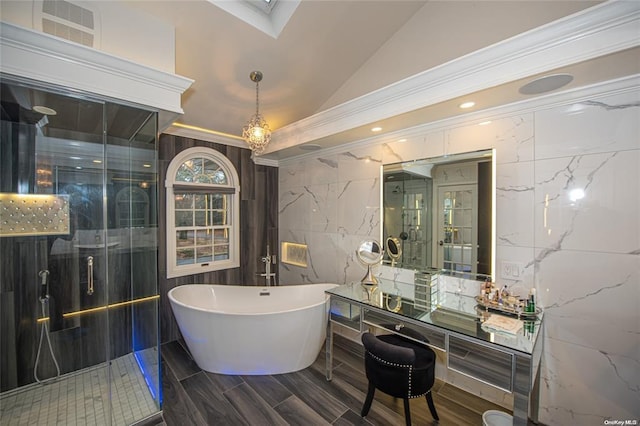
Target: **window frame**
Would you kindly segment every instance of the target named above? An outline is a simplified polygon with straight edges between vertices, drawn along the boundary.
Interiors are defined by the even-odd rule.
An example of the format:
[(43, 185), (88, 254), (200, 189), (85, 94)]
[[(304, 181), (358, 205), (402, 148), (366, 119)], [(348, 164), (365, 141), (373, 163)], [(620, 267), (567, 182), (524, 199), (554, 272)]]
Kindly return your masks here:
[[(148, 227), (149, 223), (150, 209), (150, 200), (148, 195), (143, 189), (133, 186), (126, 186), (118, 191), (116, 195), (115, 216), (116, 228), (141, 228)], [(143, 217), (135, 216), (133, 215), (139, 211), (134, 212), (132, 206), (136, 204), (142, 204), (144, 208), (144, 213)], [(134, 194), (141, 196), (142, 201), (134, 200)], [(142, 220), (142, 224), (134, 223), (137, 220)], [(122, 213), (126, 214), (125, 218), (122, 217)]]
[[(239, 249), (240, 240), (239, 236), (240, 224), (240, 185), (237, 171), (228, 158), (221, 153), (213, 149), (205, 147), (194, 147), (185, 150), (176, 155), (171, 161), (168, 167), (165, 181), (166, 195), (166, 222), (167, 278), (172, 278), (239, 267), (240, 266)], [(212, 260), (197, 262), (197, 257), (193, 264), (178, 265), (177, 260), (176, 227), (175, 187), (180, 187), (179, 192), (187, 192), (191, 187), (196, 195), (211, 189), (210, 193), (229, 195), (230, 215), (231, 222), (229, 228), (229, 259), (215, 260), (215, 253), (212, 251)], [(176, 175), (181, 166), (189, 160), (205, 159), (216, 163), (225, 173), (227, 180), (227, 184), (192, 183), (176, 180)]]

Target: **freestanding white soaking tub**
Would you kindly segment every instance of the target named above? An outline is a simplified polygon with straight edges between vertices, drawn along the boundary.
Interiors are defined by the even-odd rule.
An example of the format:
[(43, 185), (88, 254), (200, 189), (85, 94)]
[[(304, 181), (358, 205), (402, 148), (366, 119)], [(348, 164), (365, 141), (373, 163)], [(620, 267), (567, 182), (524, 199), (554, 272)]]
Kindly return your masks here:
[(256, 375), (279, 374), (301, 370), (311, 365), (317, 357), (325, 340), (328, 310), (328, 298), (324, 291), (337, 286), (336, 284), (313, 284), (286, 286), (265, 287), (195, 284), (174, 287), (168, 294), (177, 323), (194, 360), (203, 370), (215, 373), (239, 375)]

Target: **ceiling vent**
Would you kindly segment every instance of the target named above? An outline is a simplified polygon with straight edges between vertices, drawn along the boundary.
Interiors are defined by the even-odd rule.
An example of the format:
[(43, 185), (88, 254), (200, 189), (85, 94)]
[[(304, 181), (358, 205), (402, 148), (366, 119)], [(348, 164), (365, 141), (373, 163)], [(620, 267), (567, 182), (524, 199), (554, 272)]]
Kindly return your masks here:
[(34, 3), (34, 24), (42, 32), (90, 47), (97, 47), (98, 37), (99, 32), (96, 29), (96, 19), (94, 11), (80, 5), (63, 0), (36, 0)]

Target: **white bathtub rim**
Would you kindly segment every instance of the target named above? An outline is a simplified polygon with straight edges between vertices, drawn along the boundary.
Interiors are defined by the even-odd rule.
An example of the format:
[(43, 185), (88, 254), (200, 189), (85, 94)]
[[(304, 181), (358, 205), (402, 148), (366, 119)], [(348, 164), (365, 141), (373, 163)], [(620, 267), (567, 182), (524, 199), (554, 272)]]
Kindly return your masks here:
[(309, 283), (305, 284), (289, 285), (271, 287), (249, 286), (234, 285), (214, 284), (185, 284), (174, 287), (168, 293), (169, 298), (171, 303), (174, 303), (184, 308), (201, 312), (217, 314), (243, 316), (256, 316), (275, 315), (289, 313), (316, 307), (326, 303), (329, 296), (325, 294), (325, 300), (302, 306), (297, 306), (293, 309), (262, 312), (243, 312), (227, 311), (219, 309), (207, 309), (187, 304), (175, 298), (173, 294), (174, 290), (187, 287), (211, 286), (230, 287), (253, 288), (260, 291), (270, 291), (270, 289), (279, 288), (301, 287), (317, 285), (322, 285), (327, 286), (327, 290), (340, 286), (339, 284), (329, 283)]

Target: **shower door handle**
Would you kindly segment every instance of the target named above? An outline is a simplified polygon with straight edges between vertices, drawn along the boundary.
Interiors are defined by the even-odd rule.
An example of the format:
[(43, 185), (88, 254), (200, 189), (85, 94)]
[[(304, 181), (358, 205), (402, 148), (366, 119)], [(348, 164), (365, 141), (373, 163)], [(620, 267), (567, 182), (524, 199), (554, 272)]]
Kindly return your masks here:
[(87, 267), (88, 277), (87, 284), (88, 282), (87, 293), (88, 295), (92, 295), (94, 293), (93, 272), (93, 260), (94, 260), (93, 256), (88, 256), (87, 259)]

